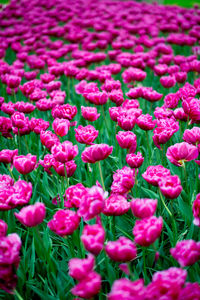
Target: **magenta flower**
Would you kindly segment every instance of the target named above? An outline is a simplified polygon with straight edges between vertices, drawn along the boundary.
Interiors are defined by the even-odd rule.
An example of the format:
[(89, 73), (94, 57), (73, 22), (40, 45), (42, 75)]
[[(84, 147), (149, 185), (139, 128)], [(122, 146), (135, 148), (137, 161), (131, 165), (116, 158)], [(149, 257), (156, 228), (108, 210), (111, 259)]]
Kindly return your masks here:
[(156, 120), (152, 120), (152, 116), (148, 115), (150, 114), (143, 115), (143, 114), (139, 116), (136, 120), (136, 124), (142, 129), (146, 131), (148, 130), (152, 130), (155, 126), (156, 124)]
[(84, 119), (85, 119), (92, 122), (97, 120), (100, 116), (101, 115), (97, 113), (97, 108), (95, 107), (87, 107), (81, 106), (81, 113)]
[(152, 216), (151, 217), (145, 218), (141, 220), (137, 220), (133, 229), (133, 234), (135, 237), (135, 242), (140, 245), (146, 247), (154, 243), (156, 239), (158, 239), (161, 233), (163, 224), (163, 220), (162, 217), (156, 218), (158, 217)]
[(14, 89), (18, 87), (19, 87), (21, 81), (21, 77), (13, 75), (8, 75), (6, 82), (9, 88)]
[(77, 280), (81, 280), (86, 277), (87, 277), (88, 273), (89, 273), (93, 270), (95, 262), (94, 256), (91, 254), (89, 254), (87, 258), (83, 259), (77, 258), (73, 258), (69, 260), (69, 265), (68, 263), (69, 269), (69, 275), (72, 277)]
[(101, 251), (103, 249), (105, 238), (105, 231), (103, 227), (99, 224), (96, 224), (92, 225), (85, 225), (81, 236), (81, 240), (86, 250), (91, 253), (95, 255), (98, 255)]
[(101, 276), (97, 273), (93, 271), (88, 273), (87, 276), (80, 280), (78, 284), (71, 289), (71, 293), (76, 296), (86, 299), (90, 299), (94, 296), (98, 294), (101, 288)]
[(80, 218), (79, 217), (76, 213), (75, 211), (67, 210), (58, 210), (54, 215), (52, 220), (49, 221), (47, 225), (52, 231), (61, 236), (71, 235), (78, 227), (80, 222)]
[(136, 198), (137, 199), (132, 199), (131, 204), (131, 209), (134, 216), (141, 219), (147, 218), (153, 216), (156, 210), (157, 206), (157, 199), (153, 199), (143, 198), (142, 199)]
[(182, 267), (188, 266), (193, 264), (200, 259), (200, 242), (195, 242), (195, 241), (191, 239), (192, 240), (185, 240), (181, 241), (176, 244), (175, 248), (171, 248), (170, 251), (171, 255), (175, 258), (174, 259), (178, 261), (178, 262), (181, 266)]
[(27, 114), (33, 112), (35, 110), (35, 106), (32, 104), (28, 102), (18, 101), (20, 102), (16, 102), (14, 105), (15, 108), (18, 112), (27, 113)]
[(176, 83), (176, 81), (174, 77), (175, 76), (163, 76), (160, 78), (160, 82), (164, 88), (169, 88), (173, 87)]
[(85, 148), (86, 149), (82, 152), (81, 157), (83, 161), (83, 162), (88, 163), (95, 163), (98, 161), (104, 160), (105, 159), (112, 153), (113, 147), (106, 144), (95, 144), (89, 147)]
[(53, 121), (52, 126), (56, 134), (57, 135), (61, 137), (65, 136), (68, 133), (70, 125), (70, 121), (66, 119), (61, 119), (57, 118)]
[(184, 288), (182, 288), (179, 295), (179, 299), (187, 300), (194, 299), (198, 299), (198, 298), (200, 294), (200, 285), (196, 282), (193, 283), (187, 282)]
[(33, 205), (30, 205), (22, 208), (19, 213), (14, 213), (15, 217), (24, 225), (28, 227), (33, 227), (38, 225), (43, 222), (44, 218), (45, 218), (46, 210), (45, 205), (42, 203), (38, 202)]
[(5, 163), (11, 163), (13, 162), (13, 158), (18, 155), (18, 149), (12, 150), (6, 149), (2, 149), (4, 150), (0, 151), (0, 162)]
[(74, 207), (79, 208), (81, 201), (82, 197), (86, 195), (87, 193), (87, 189), (80, 183), (78, 183), (78, 184), (70, 186), (65, 192), (65, 194), (64, 196), (66, 201), (65, 202), (65, 207), (69, 207), (68, 208)]
[(77, 166), (74, 160), (67, 161), (66, 163), (62, 163), (58, 161), (54, 160), (53, 162), (52, 160), (52, 165), (55, 171), (61, 176), (65, 177), (67, 175), (68, 178), (72, 176), (73, 176), (74, 172), (75, 173)]
[(169, 147), (166, 154), (167, 157), (171, 163), (177, 166), (182, 166), (184, 162), (190, 161), (195, 159), (198, 157), (199, 151), (198, 153), (198, 148), (186, 142), (181, 142), (183, 143), (178, 143), (174, 145)]
[(58, 105), (52, 109), (52, 115), (54, 119), (56, 118), (72, 120), (76, 115), (77, 113), (77, 108), (76, 106), (72, 106), (69, 104), (64, 104), (62, 105)]
[(116, 136), (116, 138), (120, 147), (124, 149), (129, 149), (131, 153), (134, 153), (136, 149), (137, 145), (137, 138), (136, 136), (133, 132), (129, 131), (119, 131)]
[(49, 154), (47, 154), (45, 155), (43, 160), (39, 160), (39, 164), (44, 168), (44, 171), (51, 175), (52, 174), (50, 170), (50, 168), (54, 165), (55, 161), (55, 157), (54, 159), (53, 155)]
[(41, 131), (40, 135), (40, 139), (43, 146), (44, 145), (48, 150), (52, 150), (50, 149), (55, 145), (60, 144), (60, 141), (58, 137), (50, 131)]
[(82, 144), (91, 145), (92, 145), (94, 141), (98, 136), (99, 131), (95, 129), (92, 125), (88, 125), (84, 127), (81, 125), (79, 125), (78, 128), (75, 128), (75, 135), (76, 141)]
[(134, 242), (133, 242), (129, 239), (123, 236), (118, 239), (119, 240), (113, 241), (109, 241), (106, 246), (105, 249), (105, 250), (107, 254), (110, 258), (111, 259), (118, 262), (125, 262), (130, 261), (136, 258), (137, 254), (137, 249)]
[(13, 161), (13, 163), (15, 167), (20, 174), (24, 174), (24, 175), (29, 173), (33, 171), (36, 165), (37, 157), (35, 155), (31, 155), (30, 153), (25, 156), (23, 155), (18, 156), (14, 156)]
[(136, 121), (136, 117), (131, 111), (133, 110), (123, 110), (119, 115), (118, 119), (117, 117), (117, 122), (120, 128), (124, 129), (122, 130), (130, 131), (134, 128)]
[(112, 121), (117, 122), (117, 118), (118, 118), (120, 114), (122, 109), (120, 105), (119, 107), (110, 107), (109, 110), (109, 114)]
[(140, 152), (137, 152), (137, 154), (131, 153), (126, 155), (126, 161), (128, 165), (132, 168), (138, 168), (143, 164), (144, 158)]
[(200, 145), (200, 128), (198, 127), (194, 127), (190, 130), (191, 129), (186, 129), (183, 135), (183, 140), (188, 143), (191, 144), (196, 145), (196, 147), (199, 143)]
[(4, 221), (0, 219), (0, 238), (3, 237), (5, 237), (7, 233), (8, 226)]
[(142, 177), (150, 184), (155, 185), (153, 186), (158, 186), (158, 183), (161, 177), (169, 176), (170, 174), (170, 170), (165, 168), (161, 165), (158, 165), (154, 166), (149, 166), (146, 171), (142, 174)]
[(133, 187), (135, 182), (135, 171), (130, 168), (126, 166), (123, 167), (123, 168), (116, 171), (113, 176), (113, 181), (111, 187), (111, 189), (112, 193), (119, 194), (125, 194), (129, 192)]
[(166, 198), (173, 199), (177, 198), (180, 194), (182, 190), (181, 182), (178, 176), (176, 175), (172, 176), (172, 175), (164, 177), (163, 177), (158, 181), (158, 185), (162, 193)]
[(69, 141), (65, 141), (61, 144), (56, 144), (51, 148), (51, 152), (55, 159), (60, 162), (63, 163), (65, 163), (71, 160), (73, 160), (74, 157), (77, 156), (78, 152), (78, 147), (76, 144), (75, 146)]
[(132, 299), (143, 300), (145, 295), (145, 289), (143, 279), (140, 279), (136, 281), (133, 281), (133, 282), (126, 278), (122, 278), (115, 281), (114, 282), (111, 291), (108, 295), (108, 300), (116, 300), (120, 298), (122, 300), (130, 300)]
[(164, 104), (165, 104), (164, 106), (171, 109), (176, 108), (178, 105), (179, 99), (180, 101), (180, 97), (179, 93), (169, 93), (169, 95), (168, 93), (164, 99)]
[(112, 194), (111, 196), (106, 199), (105, 198), (104, 210), (103, 208), (103, 213), (108, 216), (119, 216), (125, 214), (130, 208), (130, 204), (127, 200), (125, 196), (118, 194)]
[(11, 118), (12, 124), (14, 127), (21, 128), (25, 127), (28, 121), (28, 118), (25, 117), (24, 113), (20, 112), (14, 112), (14, 114), (12, 114)]
[(195, 225), (200, 227), (200, 193), (198, 194), (197, 195), (195, 200), (194, 200), (192, 209), (194, 218), (193, 222), (194, 224)]
[(93, 187), (87, 189), (87, 193), (84, 194), (81, 199), (79, 208), (78, 213), (78, 214), (81, 218), (82, 216), (84, 221), (87, 221), (95, 217), (101, 213), (104, 207), (105, 197), (106, 199), (107, 193), (108, 192), (104, 192), (102, 188), (97, 186), (93, 186)]
[(147, 73), (141, 70), (142, 69), (134, 68), (131, 67), (127, 69), (122, 73), (122, 76), (124, 83), (128, 83), (136, 81), (143, 81), (146, 77)]

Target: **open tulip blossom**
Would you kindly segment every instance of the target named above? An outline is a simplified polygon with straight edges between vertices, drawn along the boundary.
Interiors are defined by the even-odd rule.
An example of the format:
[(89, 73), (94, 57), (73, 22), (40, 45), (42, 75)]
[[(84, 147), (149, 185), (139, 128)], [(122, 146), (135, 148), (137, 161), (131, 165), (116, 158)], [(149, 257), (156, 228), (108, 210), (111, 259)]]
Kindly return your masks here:
[(0, 6), (0, 299), (56, 299), (161, 300), (200, 300), (199, 267), (200, 251), (199, 241), (200, 217), (200, 7), (198, 3), (189, 8), (191, 1), (182, 1), (185, 7), (162, 4), (155, 1), (71, 0), (11, 0)]

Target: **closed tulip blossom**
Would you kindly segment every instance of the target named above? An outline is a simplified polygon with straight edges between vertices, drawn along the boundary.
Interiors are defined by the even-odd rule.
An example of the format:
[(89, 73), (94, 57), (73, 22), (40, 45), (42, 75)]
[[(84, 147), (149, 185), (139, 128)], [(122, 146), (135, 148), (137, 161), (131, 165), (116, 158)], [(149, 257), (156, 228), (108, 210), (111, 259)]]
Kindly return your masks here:
[(133, 132), (129, 131), (119, 131), (116, 136), (116, 138), (120, 147), (124, 149), (129, 149), (130, 152), (133, 153), (135, 152), (137, 145), (137, 138), (135, 134)]
[(92, 225), (85, 225), (81, 236), (81, 240), (86, 250), (91, 253), (95, 255), (98, 255), (101, 251), (103, 249), (105, 238), (105, 231), (103, 227), (99, 224), (96, 224)]
[(119, 107), (110, 107), (109, 110), (109, 114), (112, 121), (117, 122), (117, 118), (118, 118), (120, 114), (122, 109), (120, 105)]
[(176, 83), (176, 81), (174, 77), (175, 76), (163, 76), (160, 78), (160, 82), (164, 88), (169, 88), (173, 87)]
[(121, 194), (125, 194), (129, 192), (133, 187), (135, 183), (135, 171), (130, 168), (126, 166), (125, 165), (122, 169), (118, 169), (114, 174), (113, 177), (113, 181), (111, 187), (111, 189), (112, 193)]
[(185, 162), (193, 160), (197, 158), (199, 154), (198, 149), (198, 148), (193, 145), (189, 144), (186, 142), (181, 142), (183, 143), (178, 143), (174, 145), (169, 147), (166, 154), (167, 157), (171, 163), (177, 166), (183, 166), (183, 165)]
[(91, 299), (91, 298), (99, 293), (101, 288), (101, 276), (97, 273), (93, 271), (88, 273), (87, 276), (80, 280), (78, 284), (71, 289), (71, 293), (76, 296), (86, 299)]
[(65, 192), (64, 199), (65, 197), (65, 207), (72, 208), (70, 207), (74, 207), (79, 208), (82, 197), (86, 195), (88, 191), (87, 190), (81, 183), (78, 183), (78, 184), (70, 186)]
[(50, 131), (41, 131), (40, 136), (40, 140), (43, 146), (44, 145), (48, 150), (52, 150), (50, 149), (55, 145), (60, 144), (60, 141), (56, 134), (54, 134)]
[(109, 241), (106, 246), (105, 249), (105, 250), (107, 254), (110, 258), (111, 259), (118, 262), (125, 262), (130, 261), (136, 258), (137, 254), (137, 249), (134, 242), (133, 242), (129, 239), (125, 237), (120, 237), (118, 240), (114, 241)]
[(124, 130), (129, 131), (130, 131), (134, 128), (136, 121), (136, 117), (132, 112), (131, 114), (130, 110), (125, 110), (120, 113), (118, 119), (117, 117), (117, 122), (118, 126)]
[(81, 113), (84, 119), (92, 122), (96, 121), (100, 116), (99, 112), (98, 114), (97, 112), (97, 108), (95, 107), (87, 107), (81, 106)]
[(8, 164), (9, 163), (11, 163), (12, 165), (13, 159), (14, 157), (18, 155), (18, 149), (12, 150), (6, 149), (2, 149), (4, 150), (0, 151), (0, 162)]
[(105, 159), (112, 153), (113, 147), (106, 144), (95, 144), (89, 147), (85, 148), (86, 149), (82, 152), (81, 157), (83, 161), (83, 162), (88, 163), (95, 163), (97, 162)]
[(61, 137), (65, 136), (68, 133), (70, 125), (70, 121), (66, 119), (61, 119), (57, 118), (53, 121), (52, 126), (56, 134), (57, 135)]
[(130, 208), (130, 202), (128, 202), (125, 196), (118, 194), (112, 194), (111, 196), (106, 199), (105, 198), (104, 210), (103, 208), (103, 213), (108, 216), (119, 216), (124, 214), (127, 213)]
[(15, 156), (13, 160), (14, 167), (16, 168), (19, 173), (25, 175), (33, 171), (36, 165), (37, 157), (35, 155), (27, 154), (26, 156), (22, 155), (18, 156)]
[(120, 298), (122, 300), (131, 300), (135, 299), (139, 300), (143, 300), (145, 295), (145, 289), (143, 279), (140, 279), (136, 281), (130, 281), (130, 280), (126, 278), (122, 278), (115, 281), (114, 282), (111, 291), (108, 295), (108, 300), (116, 300)]
[(141, 220), (137, 220), (133, 229), (133, 234), (135, 237), (135, 242), (140, 245), (146, 247), (154, 243), (156, 239), (158, 239), (161, 233), (163, 224), (163, 220), (162, 217), (156, 218), (158, 217), (152, 216), (151, 217), (145, 218)]
[(95, 217), (103, 211), (105, 199), (107, 195), (107, 192), (104, 192), (103, 189), (97, 186), (94, 186), (89, 189), (87, 189), (87, 193), (84, 194), (81, 199), (79, 208), (78, 213), (79, 216), (84, 218), (82, 219), (85, 221), (86, 221), (91, 219)]
[(81, 125), (79, 125), (78, 128), (75, 128), (75, 135), (76, 141), (82, 144), (91, 145), (92, 145), (94, 141), (98, 136), (99, 131), (95, 129), (92, 125), (88, 125), (84, 127)]
[(137, 154), (131, 153), (126, 155), (126, 161), (128, 165), (132, 168), (138, 168), (143, 164), (144, 158), (140, 152), (137, 152)]
[(173, 199), (177, 198), (180, 194), (183, 188), (182, 188), (180, 179), (179, 178), (177, 175), (171, 176), (172, 175), (164, 177), (163, 177), (159, 180), (158, 185), (162, 193), (166, 198)]
[(94, 256), (91, 254), (89, 254), (87, 258), (83, 259), (77, 258), (73, 258), (69, 260), (69, 265), (68, 263), (69, 269), (69, 275), (75, 279), (78, 280), (80, 280), (86, 277), (87, 277), (88, 273), (89, 273), (93, 270), (95, 262)]
[(54, 119), (56, 118), (72, 120), (76, 115), (77, 114), (77, 110), (76, 106), (71, 106), (71, 105), (67, 103), (68, 104), (59, 105), (55, 106), (52, 110), (52, 112), (51, 112)]
[(151, 166), (147, 167), (146, 171), (142, 174), (142, 177), (150, 184), (155, 185), (153, 186), (158, 186), (158, 183), (161, 177), (168, 176), (170, 175), (170, 170), (166, 168), (165, 168), (161, 165), (157, 165), (155, 166)]
[(73, 176), (74, 172), (75, 173), (77, 166), (74, 160), (71, 160), (64, 163), (62, 163), (58, 161), (54, 160), (53, 162), (52, 160), (52, 165), (54, 169), (60, 176), (64, 177), (68, 177), (68, 178), (72, 176)]
[(157, 199), (141, 198), (142, 199), (137, 198), (132, 200), (130, 204), (131, 204), (131, 210), (134, 216), (141, 219), (147, 218), (153, 216), (156, 210), (157, 206)]
[(19, 112), (14, 112), (14, 113), (11, 117), (12, 125), (15, 127), (20, 128), (24, 128), (22, 127), (26, 126), (27, 122), (28, 117), (27, 119), (24, 114), (25, 113)]
[(136, 120), (136, 124), (142, 129), (146, 131), (151, 130), (155, 127), (156, 123), (156, 120), (152, 120), (152, 116), (148, 114), (144, 115), (143, 114), (139, 116)]
[(30, 205), (22, 208), (19, 213), (14, 213), (15, 217), (24, 225), (28, 227), (33, 227), (38, 225), (43, 222), (44, 218), (45, 218), (46, 210), (45, 205), (42, 203), (38, 202), (33, 205)]
[(170, 251), (171, 255), (173, 256), (175, 260), (177, 260), (179, 264), (183, 267), (187, 266), (192, 265), (200, 259), (200, 242), (195, 242), (195, 241), (191, 239), (189, 240), (185, 240), (181, 241), (176, 244), (175, 248), (171, 248)]
[(41, 134), (41, 133), (46, 131), (50, 124), (49, 123), (49, 122), (42, 119), (31, 118), (30, 122), (30, 126), (31, 130), (32, 131), (37, 134)]
[(69, 141), (65, 141), (62, 143), (54, 145), (51, 149), (51, 152), (55, 159), (60, 162), (63, 163), (65, 163), (71, 160), (73, 160), (74, 157), (77, 156), (78, 152), (78, 147), (76, 144), (75, 146)]
[(79, 217), (76, 213), (75, 211), (67, 210), (58, 210), (54, 215), (52, 220), (49, 221), (48, 224), (47, 224), (50, 229), (51, 230), (57, 234), (63, 237), (67, 235), (71, 235), (78, 227), (80, 222), (80, 218)]
[(194, 224), (195, 225), (200, 227), (200, 193), (198, 194), (197, 195), (195, 200), (194, 200), (192, 209), (194, 218), (193, 222)]
[(196, 147), (199, 143), (200, 145), (200, 128), (198, 127), (194, 127), (191, 129), (186, 129), (183, 135), (183, 140), (188, 143), (191, 144), (196, 145)]

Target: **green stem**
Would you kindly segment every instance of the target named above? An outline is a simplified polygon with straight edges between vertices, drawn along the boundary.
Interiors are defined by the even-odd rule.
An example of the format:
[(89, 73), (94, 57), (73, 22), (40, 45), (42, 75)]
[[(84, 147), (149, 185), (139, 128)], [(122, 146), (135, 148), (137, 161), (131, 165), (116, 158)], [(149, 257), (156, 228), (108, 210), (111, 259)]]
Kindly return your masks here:
[(19, 300), (24, 300), (21, 296), (17, 291), (18, 290), (14, 290), (14, 293)]
[(185, 184), (187, 195), (189, 193), (188, 184), (187, 178), (187, 174), (185, 164), (183, 161), (183, 165), (182, 165), (184, 173), (185, 180)]
[(143, 246), (142, 250), (143, 258), (143, 267), (144, 281), (145, 285), (147, 282), (147, 277), (146, 262), (146, 250)]
[(172, 217), (172, 213), (171, 212), (166, 205), (161, 192), (159, 188), (158, 187), (159, 194), (162, 202), (165, 208), (170, 216), (171, 217)]
[(98, 161), (98, 165), (101, 179), (103, 189), (105, 192), (105, 187), (103, 177), (101, 166), (100, 161)]
[(135, 168), (135, 187), (136, 199), (137, 197), (138, 192), (137, 185), (138, 187), (137, 174), (137, 168)]
[(13, 88), (14, 100), (15, 104), (17, 102), (15, 90)]
[(148, 131), (145, 131), (146, 135), (147, 145), (149, 156), (149, 160), (151, 156), (151, 150), (149, 142), (149, 136)]
[(107, 123), (106, 117), (105, 114), (104, 107), (105, 106), (101, 105), (102, 112), (105, 124), (105, 125), (107, 132), (108, 133), (109, 133), (109, 129)]

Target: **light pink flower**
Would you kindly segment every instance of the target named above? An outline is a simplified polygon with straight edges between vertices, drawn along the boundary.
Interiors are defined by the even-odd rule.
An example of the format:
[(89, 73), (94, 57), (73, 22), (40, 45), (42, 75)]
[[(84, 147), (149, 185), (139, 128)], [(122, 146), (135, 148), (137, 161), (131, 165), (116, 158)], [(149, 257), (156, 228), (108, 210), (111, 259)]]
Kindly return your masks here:
[(66, 119), (61, 119), (57, 118), (53, 121), (52, 126), (56, 134), (61, 137), (65, 136), (68, 133), (70, 125), (70, 121)]

